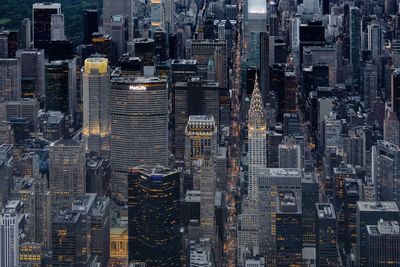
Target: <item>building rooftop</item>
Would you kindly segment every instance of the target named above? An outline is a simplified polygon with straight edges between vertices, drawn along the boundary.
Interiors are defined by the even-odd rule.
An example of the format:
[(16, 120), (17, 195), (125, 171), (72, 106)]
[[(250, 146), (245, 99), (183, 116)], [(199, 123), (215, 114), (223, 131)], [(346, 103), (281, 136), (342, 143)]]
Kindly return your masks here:
[[(111, 80), (112, 83), (132, 84), (138, 84), (136, 85), (143, 84), (151, 84), (166, 83), (166, 81), (165, 79), (161, 79), (158, 77), (141, 77), (123, 76), (113, 76)], [(133, 88), (130, 90), (144, 90), (146, 89), (137, 88)]]
[(332, 204), (330, 203), (316, 203), (316, 207), (317, 213), (319, 219), (329, 219), (336, 220), (336, 216), (334, 208)]
[(384, 211), (399, 212), (399, 209), (396, 203), (395, 202), (383, 201), (379, 202), (373, 201), (357, 201), (357, 206), (358, 210), (365, 212), (372, 211)]
[(171, 169), (160, 165), (148, 165), (144, 164), (146, 165), (141, 165), (137, 167), (129, 169), (129, 173), (133, 173), (142, 172), (143, 174), (153, 178), (154, 179), (159, 178), (157, 177), (162, 178), (162, 177), (177, 173), (177, 171)]
[(70, 147), (75, 146), (81, 146), (81, 143), (75, 140), (71, 139), (63, 139), (59, 140), (55, 142), (50, 144), (50, 146), (72, 146)]
[(400, 151), (400, 150), (399, 146), (396, 145), (392, 143), (382, 140), (377, 140), (377, 144), (383, 147), (391, 149), (391, 150)]
[(144, 38), (135, 38), (134, 40), (133, 38), (133, 43), (149, 43), (154, 42), (154, 39)]
[(86, 193), (85, 195), (75, 198), (72, 202), (72, 210), (75, 211), (79, 211), (84, 213), (84, 214), (88, 213), (93, 206), (96, 199), (97, 194), (95, 193)]
[(298, 177), (302, 176), (302, 174), (301, 169), (293, 168), (264, 168), (260, 170), (260, 176), (275, 177)]
[(53, 8), (59, 8), (59, 9), (61, 8), (61, 4), (59, 3), (45, 2), (41, 2), (43, 3), (34, 3), (33, 6), (34, 10), (36, 8), (44, 9), (44, 8), (48, 9)]
[(377, 225), (367, 225), (367, 230), (369, 235), (375, 235), (373, 236), (384, 235), (400, 235), (400, 230), (399, 223), (396, 221), (385, 221), (383, 219), (379, 220)]
[(292, 214), (294, 213), (301, 214), (301, 202), (299, 196), (293, 191), (280, 191), (277, 195), (277, 213), (288, 213)]
[(53, 219), (53, 223), (58, 223), (58, 224), (62, 223), (66, 224), (66, 223), (70, 224), (74, 224), (78, 222), (81, 216), (81, 213), (76, 211), (72, 212), (73, 211), (59, 211), (61, 212), (57, 213)]
[(63, 113), (60, 111), (48, 111), (46, 114), (47, 119), (47, 123), (52, 124), (59, 124), (64, 118), (64, 113)]
[(175, 59), (172, 61), (172, 65), (176, 65), (179, 64), (184, 65), (182, 64), (187, 65), (193, 65), (197, 64), (197, 61), (192, 59)]

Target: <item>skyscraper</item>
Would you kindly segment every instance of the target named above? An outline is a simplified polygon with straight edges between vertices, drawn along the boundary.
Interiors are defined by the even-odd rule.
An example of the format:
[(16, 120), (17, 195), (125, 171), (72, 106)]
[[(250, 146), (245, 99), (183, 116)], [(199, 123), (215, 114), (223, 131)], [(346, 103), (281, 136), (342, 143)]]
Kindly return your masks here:
[(293, 141), (287, 140), (284, 143), (279, 145), (279, 167), (282, 168), (302, 168), (302, 161), (301, 150), (300, 145), (296, 144)]
[(280, 191), (276, 197), (276, 220), (272, 227), (272, 228), (276, 230), (275, 257), (276, 266), (301, 266), (302, 258), (302, 250), (303, 246), (302, 235), (302, 221), (301, 196), (294, 191), (284, 190), (286, 191)]
[(203, 159), (206, 153), (211, 153), (214, 158), (217, 152), (217, 131), (215, 123), (213, 116), (205, 115), (196, 115), (194, 116), (190, 116), (185, 130), (185, 166), (186, 170), (191, 170), (192, 162), (198, 159)]
[(374, 61), (378, 61), (379, 57), (382, 53), (383, 49), (383, 44), (382, 29), (380, 25), (374, 24), (372, 25), (368, 25), (368, 50), (370, 50)]
[(87, 266), (88, 260), (85, 253), (88, 248), (82, 237), (84, 236), (84, 224), (82, 221), (82, 216), (81, 212), (64, 211), (62, 212), (58, 212), (54, 217), (52, 221), (52, 264), (60, 266)]
[(26, 49), (30, 48), (32, 40), (31, 35), (31, 20), (28, 18), (24, 18), (21, 23), (20, 29), (21, 35), (21, 41), (20, 39), (21, 44), (20, 48)]
[(204, 158), (201, 160), (200, 175), (201, 176), (200, 181), (200, 224), (202, 231), (202, 236), (210, 239), (215, 242), (217, 237), (216, 229), (215, 206), (216, 179), (215, 164), (214, 165), (215, 156), (210, 153), (210, 151), (206, 151)]
[(400, 217), (399, 209), (395, 202), (375, 202), (357, 201), (357, 235), (356, 254), (357, 266), (363, 267), (364, 266), (368, 266), (367, 263), (368, 252), (367, 249), (367, 225), (376, 225), (380, 219), (393, 221), (399, 221)]
[(122, 0), (118, 1), (110, 0), (105, 0), (104, 2), (103, 0), (102, 19), (102, 24), (106, 33), (111, 35), (111, 20), (113, 16), (117, 15), (121, 15), (127, 18), (128, 24), (129, 35), (129, 39), (133, 39), (133, 21), (132, 17), (133, 13), (133, 1), (129, 0)]
[(207, 73), (209, 57), (214, 57), (216, 74), (216, 79), (219, 84), (221, 88), (226, 88), (228, 84), (227, 49), (225, 40), (192, 40), (187, 48), (187, 55), (192, 59), (197, 60), (198, 71), (199, 75), (206, 77)]
[(391, 78), (391, 105), (392, 111), (396, 113), (398, 119), (399, 117), (400, 119), (400, 68), (396, 68), (392, 73)]
[(376, 148), (376, 159), (374, 159), (376, 163), (376, 192), (378, 200), (383, 201), (395, 201), (399, 207), (400, 203), (400, 148), (396, 145), (382, 140), (378, 140)]
[(31, 49), (27, 50), (23, 49), (16, 52), (16, 58), (19, 59), (21, 66), (21, 96), (25, 98), (43, 98), (45, 89), (45, 65), (44, 50)]
[(356, 7), (351, 7), (350, 10), (350, 63), (352, 64), (353, 68), (353, 83), (358, 83), (359, 76), (360, 60), (360, 49), (361, 35), (360, 33), (361, 29), (360, 14), (360, 10)]
[(92, 34), (96, 32), (98, 32), (98, 10), (92, 9), (86, 9), (84, 12), (84, 44), (91, 44), (92, 38)]
[[(303, 175), (300, 169), (267, 168), (260, 168), (257, 173), (257, 177), (259, 182), (259, 207), (256, 207), (259, 218), (259, 228), (257, 228), (257, 235), (259, 239), (260, 254), (266, 255), (267, 264), (274, 266), (278, 263), (276, 260), (276, 255), (278, 246), (277, 243), (278, 239), (276, 229), (276, 212), (281, 209), (278, 206), (281, 201), (277, 201), (277, 197), (281, 192), (290, 191), (290, 195), (294, 194), (296, 199), (295, 203), (291, 201), (293, 207), (296, 211), (294, 216), (297, 217), (297, 211), (302, 217), (302, 207), (300, 207), (302, 201), (301, 197)], [(296, 221), (301, 223), (301, 219), (297, 218)]]
[(317, 203), (319, 199), (319, 186), (317, 178), (315, 174), (311, 173), (303, 176), (302, 181), (301, 189), (302, 197), (302, 211), (303, 219), (302, 223), (303, 231), (303, 243), (305, 247), (309, 246), (310, 247), (316, 247), (316, 226), (317, 220), (315, 214), (315, 203)]
[(111, 19), (111, 30), (110, 34), (117, 47), (117, 59), (118, 59), (127, 51), (126, 44), (126, 43), (128, 39), (128, 25), (127, 18), (121, 15), (113, 15)]
[(86, 189), (85, 176), (86, 178), (85, 161), (85, 152), (84, 145), (73, 140), (60, 140), (50, 145), (49, 152), (49, 186), (52, 196), (52, 209), (53, 213), (57, 212), (61, 209), (70, 207), (72, 199), (75, 197), (85, 193)]
[(47, 49), (49, 44), (51, 40), (51, 18), (53, 14), (61, 14), (61, 3), (52, 3), (46, 2), (44, 3), (37, 3), (33, 4), (32, 14), (33, 28), (33, 44), (34, 48), (41, 49)]
[(54, 61), (45, 65), (45, 75), (46, 79), (45, 94), (45, 106), (46, 110), (60, 111), (64, 113), (72, 116), (72, 118), (75, 118), (76, 107), (77, 103), (76, 86), (76, 60), (74, 59), (69, 61), (68, 60), (62, 61)]
[(387, 221), (380, 219), (377, 224), (371, 225), (366, 225), (367, 231), (367, 240), (366, 244), (367, 254), (367, 260), (366, 262), (367, 266), (387, 266), (394, 265), (392, 266), (400, 265), (400, 236), (399, 221)]
[(21, 62), (17, 59), (9, 59), (5, 58), (0, 60), (0, 69), (3, 71), (0, 71), (0, 98), (7, 101), (14, 100), (19, 100), (21, 97), (21, 73), (20, 66)]
[(108, 65), (108, 60), (104, 58), (90, 58), (85, 61), (85, 65), (82, 72), (83, 80), (83, 128), (82, 133), (87, 142), (86, 144), (89, 150), (96, 152), (103, 157), (109, 157), (110, 143), (110, 132), (109, 109), (110, 79)]
[(147, 267), (160, 267), (165, 266), (172, 267), (176, 267), (180, 266), (180, 258), (182, 251), (181, 244), (179, 214), (179, 202), (180, 194), (179, 189), (180, 173), (160, 166), (151, 167), (149, 166), (138, 166), (140, 167), (130, 169), (128, 176), (129, 199), (128, 203), (129, 251), (129, 262), (145, 262)]
[(22, 217), (20, 213), (22, 206), (22, 202), (18, 201), (9, 201), (5, 208), (0, 215), (0, 243), (2, 244), (0, 247), (0, 267), (19, 266), (19, 225), (21, 221)]
[(332, 204), (328, 203), (316, 203), (316, 215), (317, 219), (316, 230), (316, 246), (317, 266), (337, 266), (338, 260), (338, 241), (337, 239), (338, 223), (334, 208)]
[(110, 105), (111, 137), (111, 187), (112, 195), (118, 199), (123, 201), (127, 201), (127, 177), (128, 169), (137, 166), (144, 164), (160, 164), (167, 167), (169, 154), (168, 149), (168, 97), (166, 85), (166, 81), (155, 77), (147, 78), (140, 77), (138, 78), (116, 76), (111, 78)]
[[(197, 76), (195, 77), (188, 77), (185, 82), (179, 81), (176, 82), (173, 88), (174, 92), (173, 97), (174, 129), (174, 149), (177, 160), (182, 160), (184, 156), (184, 136), (185, 128), (187, 124), (189, 116), (194, 115), (212, 115), (215, 121), (215, 130), (218, 131), (220, 124), (219, 111), (220, 113), (219, 99), (220, 95), (219, 84), (214, 82), (206, 81)], [(191, 71), (188, 70), (184, 71), (182, 69), (182, 79), (184, 79), (184, 74)], [(177, 70), (176, 75), (173, 79), (181, 79)]]
[(248, 144), (249, 173), (248, 194), (249, 198), (256, 200), (258, 199), (258, 175), (257, 173), (259, 169), (267, 166), (266, 143), (266, 139), (267, 127), (265, 119), (262, 96), (259, 88), (257, 74), (256, 76), (256, 80), (250, 104), (248, 115)]
[(52, 14), (51, 17), (51, 41), (65, 41), (66, 37), (65, 38), (65, 33), (64, 24), (65, 26), (64, 19), (64, 15), (62, 14)]
[(384, 130), (383, 128), (384, 134), (384, 141), (397, 145), (400, 145), (400, 123), (398, 118), (395, 112), (389, 111), (384, 121)]

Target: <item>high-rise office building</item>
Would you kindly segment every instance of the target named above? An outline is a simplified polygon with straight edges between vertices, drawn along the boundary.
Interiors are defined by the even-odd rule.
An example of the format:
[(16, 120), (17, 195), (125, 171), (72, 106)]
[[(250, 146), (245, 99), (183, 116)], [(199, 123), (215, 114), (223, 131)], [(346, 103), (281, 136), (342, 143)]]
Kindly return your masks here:
[(72, 116), (72, 118), (75, 118), (76, 108), (77, 104), (76, 83), (76, 59), (68, 61), (54, 61), (45, 65), (45, 77), (46, 81), (45, 92), (45, 106), (46, 110), (60, 111), (64, 113)]
[(155, 52), (156, 62), (164, 62), (166, 61), (168, 56), (166, 48), (167, 46), (167, 36), (165, 31), (160, 28), (157, 28), (153, 35), (155, 48)]
[(209, 58), (214, 57), (215, 66), (216, 74), (216, 80), (221, 88), (227, 88), (228, 83), (227, 60), (227, 55), (226, 40), (192, 40), (189, 44), (187, 48), (187, 57), (192, 59), (197, 60), (198, 74), (206, 77), (207, 73)]
[(215, 242), (217, 237), (216, 228), (215, 205), (216, 181), (216, 173), (214, 161), (216, 157), (212, 155), (210, 151), (206, 151), (204, 158), (201, 160), (200, 173), (200, 224), (202, 231), (203, 237), (208, 238)]
[(51, 40), (51, 31), (52, 27), (51, 22), (52, 15), (54, 14), (61, 15), (61, 3), (52, 3), (46, 2), (44, 3), (37, 3), (33, 4), (32, 10), (33, 34), (33, 44), (34, 48), (41, 49), (47, 49), (49, 44)]
[(63, 138), (65, 135), (65, 117), (63, 113), (59, 111), (48, 111), (43, 116), (41, 120), (41, 124), (40, 126), (43, 132), (43, 137), (50, 141), (56, 141)]
[(41, 243), (44, 249), (48, 249), (51, 248), (51, 195), (48, 184), (47, 177), (43, 176), (44, 177), (37, 177), (34, 182), (35, 206), (34, 226), (35, 228), (33, 232), (35, 234), (34, 241), (38, 243)]
[(269, 47), (269, 36), (268, 32), (263, 31), (265, 32), (260, 32), (259, 37), (260, 35), (260, 90), (261, 90), (264, 102), (266, 101), (266, 97), (267, 93), (269, 90), (270, 69), (269, 64), (270, 66)]
[(87, 249), (89, 249), (84, 241), (84, 224), (82, 221), (82, 216), (81, 212), (73, 211), (61, 211), (55, 215), (52, 221), (52, 264), (60, 266), (87, 266), (88, 260), (86, 253)]
[(51, 41), (65, 41), (66, 38), (65, 33), (64, 24), (65, 26), (64, 19), (64, 15), (62, 14), (52, 14), (51, 17)]
[(6, 30), (1, 30), (0, 33), (0, 58), (15, 58), (15, 56), (16, 52), (19, 47), (19, 32), (16, 30), (10, 30), (4, 31)]
[(396, 68), (392, 73), (391, 78), (391, 105), (392, 111), (396, 113), (398, 119), (399, 117), (400, 119), (400, 68)]
[(189, 117), (185, 131), (185, 154), (184, 158), (186, 170), (191, 170), (192, 164), (194, 160), (203, 159), (206, 153), (211, 153), (214, 158), (217, 152), (217, 131), (215, 123), (213, 116), (207, 115), (195, 115)]
[(126, 44), (127, 40), (128, 42), (128, 25), (127, 18), (121, 15), (113, 15), (111, 19), (111, 29), (110, 34), (117, 47), (117, 59), (118, 59), (127, 51)]
[(267, 4), (265, 1), (261, 1), (257, 0), (259, 1), (250, 1), (246, 2), (246, 5), (247, 9), (245, 15), (245, 22), (246, 36), (249, 37), (250, 32), (259, 32), (266, 31), (267, 29)]
[(87, 148), (91, 151), (97, 152), (100, 156), (108, 158), (110, 149), (110, 132), (109, 109), (110, 79), (108, 64), (108, 60), (104, 58), (90, 58), (85, 60), (85, 64), (82, 71), (83, 87), (83, 125), (82, 134), (86, 141)]
[(171, 61), (171, 83), (174, 84), (179, 81), (180, 82), (186, 82), (189, 77), (197, 76), (197, 61), (195, 60), (189, 60), (181, 59), (183, 60), (175, 59)]
[(133, 20), (132, 15), (134, 14), (133, 5), (133, 1), (129, 0), (113, 1), (115, 0), (105, 0), (104, 2), (103, 0), (102, 19), (102, 24), (104, 29), (107, 34), (111, 34), (112, 23), (111, 21), (113, 16), (117, 15), (121, 15), (127, 18), (128, 26), (128, 31), (129, 39), (133, 39)]
[(13, 100), (19, 100), (21, 97), (21, 65), (20, 67), (21, 62), (17, 59), (12, 59), (4, 58), (0, 60), (0, 69), (3, 71), (0, 71), (0, 99), (8, 101)]
[(343, 203), (345, 195), (345, 179), (350, 178), (356, 178), (356, 174), (355, 170), (352, 165), (348, 164), (340, 163), (338, 167), (334, 167), (333, 170), (333, 181), (334, 199), (335, 207), (338, 209)]
[(92, 34), (96, 32), (98, 32), (98, 25), (99, 27), (98, 18), (98, 10), (94, 9), (86, 9), (84, 12), (84, 44), (91, 44), (92, 38)]
[(351, 179), (347, 178), (345, 181), (345, 192), (344, 203), (342, 207), (344, 218), (344, 231), (346, 246), (347, 251), (349, 251), (356, 246), (357, 236), (357, 231), (356, 233), (357, 225), (356, 219), (357, 209), (357, 201), (360, 201), (361, 196), (362, 192), (362, 188), (361, 185), (357, 179)]
[(150, 3), (150, 7), (151, 11), (150, 16), (151, 21), (150, 22), (152, 29), (156, 29), (161, 26), (161, 19), (162, 13), (161, 15), (162, 9), (162, 7), (161, 0), (151, 0)]
[(275, 257), (276, 266), (301, 266), (302, 258), (302, 250), (303, 246), (302, 237), (302, 221), (301, 196), (296, 191), (280, 191), (276, 197), (276, 219), (272, 227), (272, 228), (276, 230)]
[(400, 236), (399, 221), (385, 221), (382, 219), (375, 224), (366, 226), (367, 230), (367, 240), (366, 244), (367, 254), (366, 266), (387, 266), (394, 265), (392, 266), (400, 265)]
[(400, 217), (399, 209), (395, 202), (374, 202), (359, 201), (357, 204), (357, 235), (356, 254), (357, 266), (368, 266), (367, 263), (368, 254), (367, 247), (367, 225), (376, 225), (379, 220), (382, 219), (386, 221), (399, 221)]
[(351, 7), (350, 10), (350, 63), (352, 64), (353, 68), (353, 84), (358, 82), (359, 77), (360, 59), (360, 51), (361, 35), (360, 30), (361, 32), (360, 12), (359, 8), (355, 7)]
[(219, 114), (220, 110), (219, 101), (219, 96), (220, 92), (218, 83), (205, 81), (199, 77), (191, 77), (185, 82), (176, 81), (174, 88), (173, 86), (174, 94), (173, 98), (174, 120), (174, 149), (177, 160), (182, 160), (184, 157), (184, 141), (185, 137), (184, 135), (189, 116), (196, 115), (206, 115), (213, 116), (215, 124), (215, 130), (219, 132), (219, 121), (220, 123)]
[(0, 214), (0, 243), (2, 244), (0, 247), (0, 267), (19, 266), (19, 237), (20, 239), (19, 230), (20, 225), (23, 215), (22, 217), (20, 213), (22, 208), (22, 201), (9, 201), (6, 206), (4, 210)]
[(372, 55), (372, 58), (376, 61), (378, 60), (380, 55), (382, 54), (383, 48), (383, 44), (382, 29), (380, 25), (374, 24), (372, 25), (368, 25), (368, 50), (370, 50)]
[(30, 49), (22, 49), (17, 51), (16, 58), (19, 59), (21, 68), (21, 96), (25, 98), (38, 98), (40, 99), (44, 97), (45, 85), (45, 63), (44, 50)]
[(300, 145), (296, 144), (292, 141), (287, 139), (284, 143), (279, 145), (279, 168), (302, 168), (302, 161), (301, 150)]
[(117, 53), (118, 52), (116, 43), (111, 36), (112, 35), (107, 34), (97, 33), (93, 33), (92, 38), (92, 49), (91, 54), (100, 54), (107, 58), (109, 60), (109, 64), (112, 66), (116, 66), (118, 62)]
[(155, 77), (149, 78), (116, 77), (116, 76), (111, 79), (110, 104), (111, 138), (111, 187), (112, 195), (118, 199), (123, 201), (127, 201), (127, 177), (128, 169), (137, 166), (144, 164), (159, 164), (167, 167), (169, 154), (168, 149), (168, 94), (166, 86), (166, 81)]
[(337, 234), (338, 228), (338, 223), (336, 215), (335, 210), (332, 204), (328, 203), (316, 203), (316, 216), (317, 220), (316, 229), (316, 250), (317, 266), (337, 266), (338, 260), (338, 238)]
[(52, 196), (52, 209), (53, 213), (58, 211), (63, 208), (67, 208), (71, 206), (71, 201), (75, 197), (85, 193), (86, 189), (85, 176), (86, 178), (85, 159), (85, 149), (83, 144), (73, 140), (60, 140), (50, 145), (49, 150), (49, 186)]
[(317, 203), (319, 199), (319, 185), (315, 174), (311, 173), (303, 176), (302, 179), (302, 186), (301, 184), (302, 190), (301, 189), (302, 197), (302, 211), (303, 219), (302, 223), (303, 231), (303, 242), (304, 246), (316, 247), (316, 224), (315, 207), (315, 203)]
[(110, 255), (110, 227), (111, 223), (110, 210), (110, 199), (107, 197), (101, 197), (97, 196), (93, 205), (91, 216), (90, 234), (91, 236), (91, 256), (98, 256), (98, 261), (102, 263), (102, 266), (106, 266), (108, 263)]
[(29, 123), (29, 127), (30, 131), (38, 131), (38, 120), (37, 116), (40, 108), (40, 102), (36, 99), (24, 99), (24, 98), (17, 101), (8, 101), (6, 104), (5, 113), (5, 117), (7, 121), (9, 121), (14, 118), (25, 118)]
[(259, 183), (259, 207), (257, 208), (257, 212), (260, 216), (259, 221), (259, 228), (257, 228), (257, 235), (260, 241), (259, 244), (260, 254), (266, 255), (267, 260), (267, 264), (274, 266), (277, 264), (276, 257), (276, 250), (278, 247), (276, 243), (278, 239), (276, 233), (276, 212), (278, 204), (276, 197), (280, 194), (278, 192), (289, 191), (295, 194), (296, 196), (296, 209), (302, 210), (302, 207), (297, 207), (297, 205), (303, 206), (301, 203), (301, 192), (303, 175), (300, 169), (267, 168), (260, 168), (258, 171), (257, 176)]
[(248, 115), (248, 144), (249, 142), (248, 148), (249, 170), (248, 194), (249, 198), (257, 200), (258, 198), (258, 170), (267, 166), (266, 140), (267, 128), (264, 112), (262, 96), (259, 88), (257, 74), (256, 76), (256, 80), (250, 104)]
[(160, 166), (151, 167), (147, 166), (141, 166), (136, 168), (130, 169), (128, 176), (129, 199), (128, 203), (129, 217), (128, 225), (129, 241), (129, 262), (145, 262), (147, 267), (152, 267), (171, 266), (176, 267), (180, 266), (180, 259), (182, 251), (181, 244), (179, 214), (179, 202), (180, 196), (179, 187), (180, 173)]
[(384, 141), (397, 145), (400, 145), (400, 123), (396, 113), (391, 111), (389, 111), (384, 121), (383, 133), (384, 135)]
[(21, 48), (26, 49), (30, 48), (32, 40), (31, 35), (31, 20), (28, 18), (24, 18), (21, 23), (20, 30), (20, 38)]
[(375, 183), (376, 189), (377, 199), (381, 201), (395, 201), (399, 207), (400, 205), (400, 148), (396, 145), (382, 140), (378, 140), (376, 148), (376, 158), (374, 159), (376, 166), (376, 179)]
[(212, 250), (212, 246), (210, 240), (206, 238), (202, 239), (201, 239), (197, 242), (193, 242), (188, 250), (188, 266), (191, 267), (215, 267), (215, 261), (214, 254)]

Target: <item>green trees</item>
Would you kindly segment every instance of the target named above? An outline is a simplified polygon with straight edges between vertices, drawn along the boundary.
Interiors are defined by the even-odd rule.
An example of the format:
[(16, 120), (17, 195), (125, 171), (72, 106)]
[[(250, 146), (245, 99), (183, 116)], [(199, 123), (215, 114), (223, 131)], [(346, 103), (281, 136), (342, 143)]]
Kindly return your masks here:
[[(53, 2), (60, 2), (62, 10), (65, 16), (65, 31), (69, 40), (73, 41), (76, 45), (80, 43), (83, 37), (83, 13), (84, 9), (91, 8), (101, 10), (102, 4), (102, 0), (56, 0)], [(1, 0), (2, 4), (0, 6), (0, 27), (4, 26), (7, 29), (19, 29), (21, 21), (26, 17), (32, 18), (32, 4), (36, 2), (43, 2), (39, 0)]]

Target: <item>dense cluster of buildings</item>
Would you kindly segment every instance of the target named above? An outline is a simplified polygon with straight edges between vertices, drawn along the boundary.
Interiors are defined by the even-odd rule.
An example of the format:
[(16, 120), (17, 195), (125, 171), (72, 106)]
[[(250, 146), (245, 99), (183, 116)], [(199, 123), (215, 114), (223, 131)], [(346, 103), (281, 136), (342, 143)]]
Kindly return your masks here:
[(251, 0), (247, 1), (104, 0), (102, 8), (84, 10), (81, 43), (72, 43), (64, 31), (66, 20), (60, 3), (34, 3), (31, 17), (22, 20), (19, 29), (0, 28), (0, 267), (39, 266), (231, 267), (304, 266), (400, 266), (400, 13), (397, 1), (282, 0), (276, 1)]

